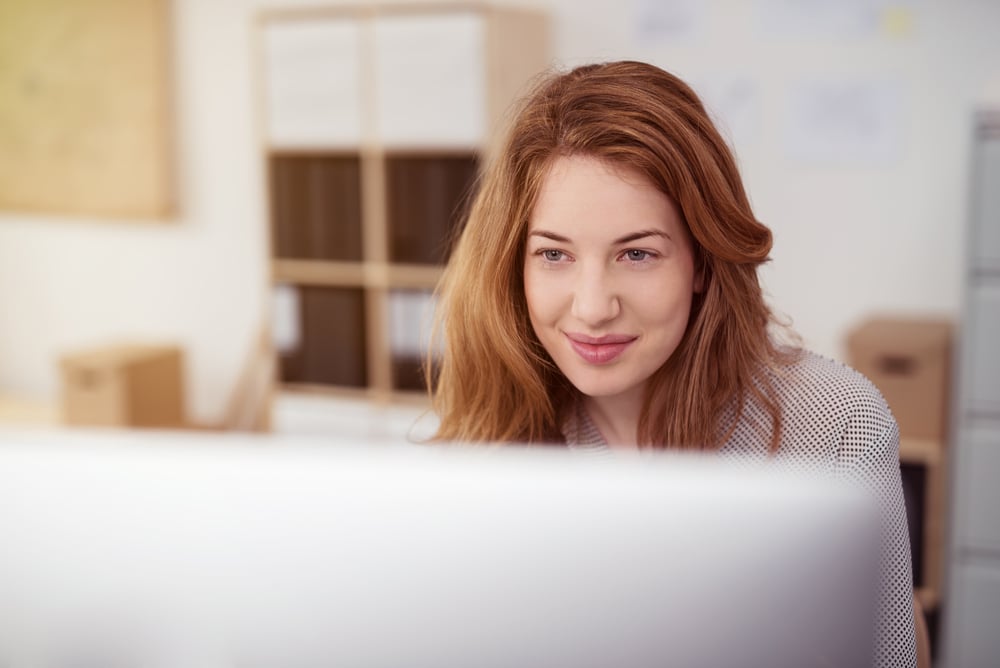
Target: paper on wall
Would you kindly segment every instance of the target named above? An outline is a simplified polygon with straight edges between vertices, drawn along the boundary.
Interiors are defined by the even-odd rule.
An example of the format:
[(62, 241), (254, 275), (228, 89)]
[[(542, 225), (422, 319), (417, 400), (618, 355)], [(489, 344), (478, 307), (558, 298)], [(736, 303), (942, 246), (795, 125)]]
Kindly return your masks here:
[(876, 0), (758, 0), (759, 13), (758, 22), (762, 35), (770, 37), (801, 38), (831, 37), (844, 38), (861, 38), (874, 34), (879, 26), (879, 14)]
[(784, 146), (787, 156), (794, 161), (815, 164), (885, 164), (897, 159), (901, 153), (904, 120), (900, 86), (896, 82), (874, 81), (810, 81), (797, 83), (788, 91), (784, 135)]
[(757, 0), (759, 29), (762, 36), (795, 39), (828, 38), (855, 39), (874, 37), (881, 33), (893, 37), (907, 36), (912, 30), (916, 6), (924, 0)]
[(634, 33), (639, 43), (671, 45), (679, 42), (687, 44), (703, 37), (705, 30), (705, 15), (707, 3), (697, 0), (637, 0), (635, 7), (635, 18)]

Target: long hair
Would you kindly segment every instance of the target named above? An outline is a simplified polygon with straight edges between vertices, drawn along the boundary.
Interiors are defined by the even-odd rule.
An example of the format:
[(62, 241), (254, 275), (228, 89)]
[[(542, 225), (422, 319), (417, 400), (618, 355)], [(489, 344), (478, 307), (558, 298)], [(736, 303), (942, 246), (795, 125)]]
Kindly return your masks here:
[(503, 141), (488, 162), (466, 222), (440, 284), (437, 333), (444, 347), (436, 377), (429, 379), (435, 411), (441, 419), (437, 439), (482, 442), (562, 442), (560, 424), (578, 394), (544, 350), (530, 324), (523, 282), (524, 255), (529, 218), (550, 164), (560, 156), (585, 155), (638, 171), (676, 204), (694, 242), (696, 269), (702, 273), (705, 290), (694, 295), (688, 327), (676, 351), (649, 379), (639, 426), (640, 446), (714, 449), (728, 438), (740, 418), (759, 412), (744, 410), (750, 400), (762, 408), (770, 423), (752, 425), (776, 449), (780, 432), (780, 410), (767, 370), (776, 367), (785, 354), (768, 335), (771, 318), (758, 280), (757, 268), (768, 259), (772, 241), (770, 230), (755, 219), (730, 150), (692, 89), (673, 75), (646, 63), (625, 61), (582, 66), (539, 82), (513, 117)]

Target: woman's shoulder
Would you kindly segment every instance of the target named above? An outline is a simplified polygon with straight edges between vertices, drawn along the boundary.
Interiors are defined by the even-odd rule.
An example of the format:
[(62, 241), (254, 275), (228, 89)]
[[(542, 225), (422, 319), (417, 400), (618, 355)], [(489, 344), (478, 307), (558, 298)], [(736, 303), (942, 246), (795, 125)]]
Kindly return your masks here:
[[(874, 384), (862, 374), (844, 363), (804, 349), (787, 355), (784, 361), (766, 371), (767, 389), (780, 408), (781, 422), (779, 455), (822, 460), (831, 465), (864, 450), (889, 446), (895, 429), (895, 421), (886, 402)], [(744, 416), (729, 442), (728, 449), (744, 450), (751, 441), (758, 441), (760, 418), (753, 420), (754, 415), (761, 412), (752, 405), (745, 407)]]
[(868, 378), (844, 363), (804, 349), (799, 351), (788, 361), (773, 368), (769, 373), (769, 379), (783, 414), (807, 413), (814, 419), (825, 416), (842, 420), (853, 418), (867, 418), (875, 421), (892, 420), (891, 412), (882, 394)]

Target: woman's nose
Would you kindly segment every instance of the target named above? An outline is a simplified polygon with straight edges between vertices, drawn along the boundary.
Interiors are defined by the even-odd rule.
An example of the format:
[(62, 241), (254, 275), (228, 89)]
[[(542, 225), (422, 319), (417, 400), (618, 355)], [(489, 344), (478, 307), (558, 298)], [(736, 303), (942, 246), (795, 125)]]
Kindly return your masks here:
[(596, 328), (614, 319), (620, 314), (621, 308), (620, 298), (614, 285), (604, 271), (597, 269), (587, 269), (580, 272), (577, 278), (573, 298), (572, 315), (583, 324)]

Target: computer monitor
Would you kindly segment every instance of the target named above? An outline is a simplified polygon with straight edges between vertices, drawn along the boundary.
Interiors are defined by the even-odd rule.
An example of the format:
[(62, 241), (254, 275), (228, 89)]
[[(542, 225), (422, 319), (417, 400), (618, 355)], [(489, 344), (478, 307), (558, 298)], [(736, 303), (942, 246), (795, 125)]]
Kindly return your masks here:
[(732, 666), (736, 667), (870, 666), (878, 536), (874, 507), (864, 493), (824, 479), (699, 456), (667, 453), (598, 459), (554, 448), (466, 447), (383, 443), (348, 443), (246, 436), (38, 432), (0, 435), (0, 666), (340, 666), (368, 668)]

